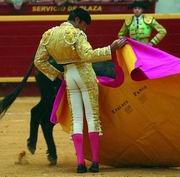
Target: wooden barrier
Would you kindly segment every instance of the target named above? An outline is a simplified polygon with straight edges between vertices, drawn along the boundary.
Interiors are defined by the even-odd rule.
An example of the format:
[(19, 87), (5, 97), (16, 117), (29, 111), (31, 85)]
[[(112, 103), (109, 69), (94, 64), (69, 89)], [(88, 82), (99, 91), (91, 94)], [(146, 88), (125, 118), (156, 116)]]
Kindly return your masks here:
[[(18, 83), (22, 81), (23, 77), (0, 77), (0, 83)], [(27, 82), (35, 82), (35, 78), (32, 76), (28, 78)]]

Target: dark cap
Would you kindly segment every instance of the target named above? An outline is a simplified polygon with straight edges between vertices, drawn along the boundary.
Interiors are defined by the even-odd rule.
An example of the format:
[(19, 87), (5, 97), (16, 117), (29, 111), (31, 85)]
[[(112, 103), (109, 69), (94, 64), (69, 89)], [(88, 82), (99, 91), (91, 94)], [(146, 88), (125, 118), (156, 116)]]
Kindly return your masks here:
[(139, 7), (143, 9), (147, 9), (149, 7), (150, 3), (146, 1), (141, 1), (143, 0), (140, 1), (136, 0), (132, 3), (128, 5), (130, 6), (127, 6), (131, 9), (138, 7)]

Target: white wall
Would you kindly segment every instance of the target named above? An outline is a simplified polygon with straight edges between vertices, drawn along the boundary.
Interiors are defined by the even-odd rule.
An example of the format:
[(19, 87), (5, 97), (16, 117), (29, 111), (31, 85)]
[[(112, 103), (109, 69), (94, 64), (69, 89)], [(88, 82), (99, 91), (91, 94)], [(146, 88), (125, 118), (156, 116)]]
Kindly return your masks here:
[(156, 13), (180, 13), (180, 0), (158, 0), (158, 2), (156, 4)]

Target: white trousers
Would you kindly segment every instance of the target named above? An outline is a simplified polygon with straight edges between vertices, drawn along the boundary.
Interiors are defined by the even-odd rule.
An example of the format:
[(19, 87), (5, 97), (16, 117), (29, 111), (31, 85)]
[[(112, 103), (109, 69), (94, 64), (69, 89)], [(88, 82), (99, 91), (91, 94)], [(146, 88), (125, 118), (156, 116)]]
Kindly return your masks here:
[[(65, 66), (65, 77), (67, 88), (69, 105), (71, 110), (72, 116), (72, 134), (78, 134), (78, 133), (82, 134), (83, 132), (83, 120), (84, 116), (86, 117), (88, 128), (88, 132), (99, 132), (100, 130), (99, 112), (98, 97), (98, 87), (96, 81), (96, 77), (91, 65), (92, 64), (84, 64), (77, 66), (77, 64), (70, 64)], [(84, 115), (84, 111), (85, 109), (85, 113)]]

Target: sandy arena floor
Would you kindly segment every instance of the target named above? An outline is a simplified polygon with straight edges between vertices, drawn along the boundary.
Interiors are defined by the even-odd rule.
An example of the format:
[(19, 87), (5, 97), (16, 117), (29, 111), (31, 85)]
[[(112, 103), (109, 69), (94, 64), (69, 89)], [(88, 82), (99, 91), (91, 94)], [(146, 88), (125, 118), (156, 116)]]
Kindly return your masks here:
[[(27, 151), (26, 144), (26, 140), (28, 136), (29, 130), (29, 125), (30, 109), (37, 103), (39, 98), (24, 97), (16, 100), (16, 101), (10, 109), (2, 120), (0, 120), (0, 177), (79, 177), (120, 177), (180, 177), (180, 168), (173, 169), (145, 168), (147, 169), (137, 168), (122, 168), (118, 169), (113, 167), (101, 166), (101, 171), (97, 174), (88, 173), (80, 175), (75, 173), (75, 169), (76, 165), (75, 155), (73, 147), (68, 135), (62, 131), (59, 125), (56, 126), (54, 130), (54, 134), (58, 152), (58, 163), (57, 167), (49, 167), (48, 162), (46, 158), (46, 145), (43, 138), (42, 133), (40, 128), (37, 148), (36, 152), (33, 156)], [(26, 152), (24, 159), (23, 158), (20, 165), (18, 159), (18, 154), (24, 151)], [(86, 163), (89, 165), (89, 162)]]

